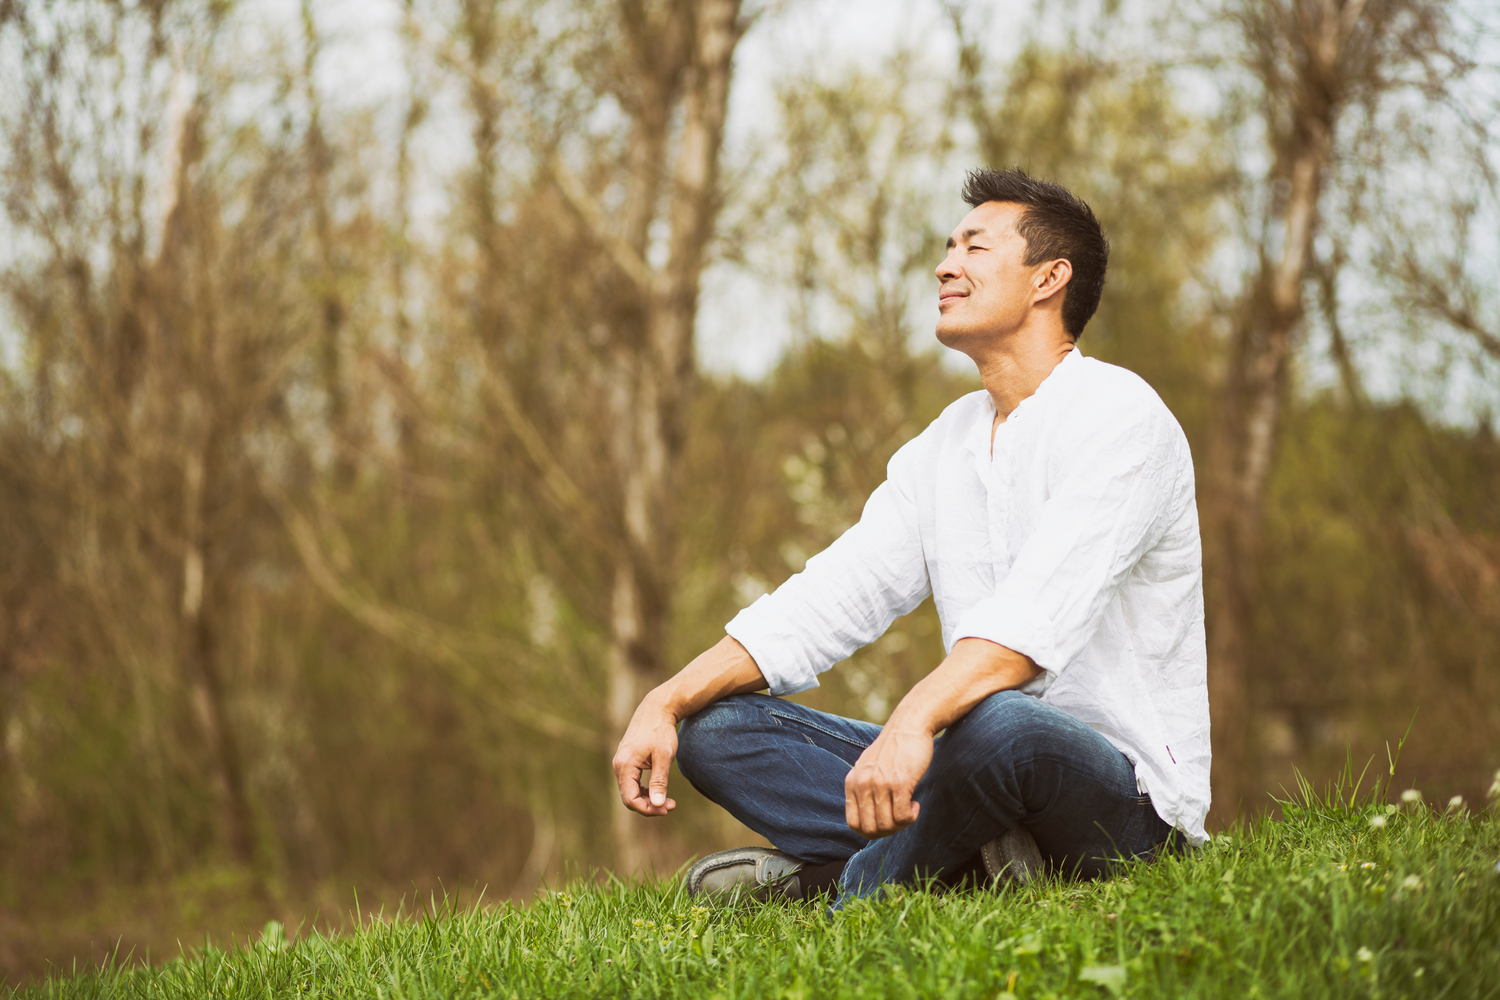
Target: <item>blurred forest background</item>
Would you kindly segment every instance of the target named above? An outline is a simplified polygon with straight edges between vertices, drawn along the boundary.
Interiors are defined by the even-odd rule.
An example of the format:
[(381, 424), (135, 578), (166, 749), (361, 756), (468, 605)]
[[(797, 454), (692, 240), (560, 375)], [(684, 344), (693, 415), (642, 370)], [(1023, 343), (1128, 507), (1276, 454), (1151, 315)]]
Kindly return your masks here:
[[(1496, 11), (1486, 4), (1412, 0), (1133, 0), (1011, 8), (933, 4), (899, 43), (858, 59), (795, 43), (798, 4), (731, 0), (391, 0), (386, 74), (398, 99), (358, 100), (339, 82), (335, 0), (0, 0), (0, 971), (13, 978), (101, 956), (113, 939), (164, 958), (207, 933), (245, 935), (268, 918), (323, 920), (445, 887), (519, 899), (571, 875), (663, 873), (747, 834), (675, 778), (681, 808), (669, 822), (632, 819), (619, 804), (607, 762), (640, 694), (722, 635), (722, 624), (852, 524), (894, 450), (978, 380), (932, 343), (936, 265), (966, 167), (1019, 164), (1069, 185), (1094, 206), (1114, 243), (1108, 289), (1080, 347), (1146, 377), (1185, 425), (1199, 466), (1214, 712), (1216, 826), (1273, 805), (1297, 768), (1317, 783), (1410, 732), (1398, 782), (1480, 800), (1500, 757), (1500, 238)], [(879, 720), (942, 653), (930, 602), (802, 697), (819, 708)], [(761, 105), (736, 101), (739, 61), (760, 36)], [(764, 364), (707, 366), (704, 357), (759, 337)]]

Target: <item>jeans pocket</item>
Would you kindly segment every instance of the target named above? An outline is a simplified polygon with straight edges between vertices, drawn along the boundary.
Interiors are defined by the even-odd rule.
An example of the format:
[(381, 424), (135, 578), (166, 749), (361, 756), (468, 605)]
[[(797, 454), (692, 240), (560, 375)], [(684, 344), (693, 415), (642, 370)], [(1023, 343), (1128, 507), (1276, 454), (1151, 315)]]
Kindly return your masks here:
[[(797, 730), (807, 742), (843, 756), (852, 749), (856, 758), (869, 745), (808, 718), (792, 714), (768, 709), (766, 713), (780, 726)], [(833, 745), (823, 745), (826, 740), (836, 741)], [(823, 739), (813, 738), (811, 734), (815, 734)]]

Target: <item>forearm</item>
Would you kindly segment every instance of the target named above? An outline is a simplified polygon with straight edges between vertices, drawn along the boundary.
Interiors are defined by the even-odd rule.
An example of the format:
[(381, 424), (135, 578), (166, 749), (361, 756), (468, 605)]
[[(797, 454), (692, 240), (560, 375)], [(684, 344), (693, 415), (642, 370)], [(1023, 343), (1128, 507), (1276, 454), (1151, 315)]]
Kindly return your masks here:
[(676, 723), (716, 701), (731, 695), (765, 689), (768, 685), (753, 657), (738, 641), (726, 635), (721, 641), (698, 656), (674, 676), (650, 692), (642, 704), (664, 712)]
[(932, 736), (965, 716), (983, 699), (999, 691), (1018, 688), (1042, 672), (1029, 657), (984, 639), (965, 638), (959, 640), (948, 657), (905, 696), (892, 713), (884, 728), (896, 732), (910, 732)]

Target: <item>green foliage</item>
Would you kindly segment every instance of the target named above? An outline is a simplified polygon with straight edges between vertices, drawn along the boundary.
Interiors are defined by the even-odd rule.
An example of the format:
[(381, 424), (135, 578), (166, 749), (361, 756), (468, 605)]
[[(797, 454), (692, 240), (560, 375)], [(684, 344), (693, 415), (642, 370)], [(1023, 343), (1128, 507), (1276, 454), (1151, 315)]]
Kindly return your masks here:
[(1253, 694), (1274, 774), (1288, 782), (1292, 756), (1307, 773), (1328, 774), (1342, 762), (1348, 740), (1364, 751), (1379, 747), (1374, 735), (1403, 729), (1415, 718), (1405, 764), (1430, 792), (1481, 795), (1474, 779), (1500, 766), (1500, 750), (1493, 739), (1474, 741), (1475, 733), (1494, 733), (1500, 725), (1500, 695), (1493, 667), (1500, 653), (1500, 606), (1484, 572), (1500, 537), (1500, 458), (1493, 433), (1438, 427), (1409, 405), (1351, 409), (1325, 397), (1292, 409), (1267, 503), (1266, 556), (1256, 599)]
[(1500, 826), (1493, 818), (1383, 805), (1345, 772), (1336, 788), (1287, 804), (1284, 821), (1259, 821), (1190, 855), (1129, 865), (1115, 878), (1082, 884), (1056, 880), (1028, 889), (948, 894), (901, 889), (878, 901), (855, 903), (831, 919), (818, 907), (794, 904), (725, 911), (692, 904), (678, 880), (637, 887), (580, 883), (540, 895), (528, 908), (464, 906), (437, 900), (419, 914), (372, 920), (344, 935), (309, 934), (292, 944), (281, 924), (268, 924), (256, 943), (228, 952), (209, 946), (152, 969), (131, 968), (118, 958), (101, 972), (55, 978), (13, 996), (26, 1000), (90, 998), (419, 997), (960, 997), (1493, 996), (1500, 991)]

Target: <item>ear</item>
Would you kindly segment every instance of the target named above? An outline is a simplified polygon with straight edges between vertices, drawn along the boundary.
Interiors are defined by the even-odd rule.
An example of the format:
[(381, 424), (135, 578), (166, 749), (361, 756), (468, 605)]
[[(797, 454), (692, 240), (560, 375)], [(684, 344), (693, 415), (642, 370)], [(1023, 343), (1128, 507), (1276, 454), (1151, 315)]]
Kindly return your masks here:
[(1066, 259), (1056, 259), (1039, 266), (1034, 275), (1034, 284), (1033, 304), (1039, 303), (1060, 292), (1071, 281), (1072, 271), (1071, 263)]

